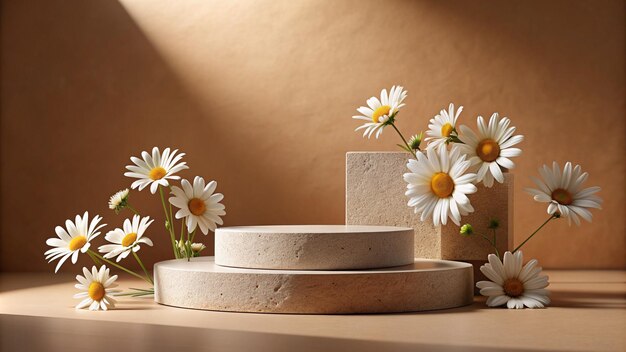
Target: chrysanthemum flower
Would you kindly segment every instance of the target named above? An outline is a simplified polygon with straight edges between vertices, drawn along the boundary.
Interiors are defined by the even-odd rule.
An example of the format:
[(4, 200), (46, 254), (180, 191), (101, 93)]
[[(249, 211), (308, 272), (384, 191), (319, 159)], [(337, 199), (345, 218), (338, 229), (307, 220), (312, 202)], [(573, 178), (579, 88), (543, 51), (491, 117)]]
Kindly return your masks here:
[(222, 226), (223, 222), (220, 217), (226, 214), (224, 205), (219, 202), (225, 197), (220, 193), (214, 193), (217, 186), (216, 182), (212, 181), (205, 185), (205, 181), (202, 177), (196, 176), (193, 182), (193, 187), (188, 180), (183, 179), (181, 183), (182, 189), (176, 186), (172, 186), (172, 193), (175, 196), (169, 198), (169, 202), (176, 207), (180, 208), (175, 215), (176, 219), (186, 218), (187, 227), (189, 232), (194, 231), (198, 225), (203, 233), (206, 234), (210, 231), (215, 231), (218, 224)]
[(76, 278), (79, 283), (74, 286), (83, 292), (74, 295), (74, 298), (85, 298), (75, 307), (78, 309), (88, 308), (93, 311), (102, 310), (107, 310), (115, 307), (117, 301), (112, 297), (117, 293), (121, 291), (112, 289), (118, 285), (114, 283), (118, 275), (110, 276), (109, 269), (102, 265), (99, 270), (93, 265), (91, 273), (85, 266), (83, 269), (84, 276), (77, 275)]
[(523, 255), (521, 251), (517, 251), (514, 255), (507, 251), (504, 255), (504, 264), (495, 254), (489, 254), (488, 259), (489, 263), (483, 265), (480, 269), (483, 274), (492, 281), (479, 281), (476, 285), (482, 295), (487, 297), (487, 306), (494, 307), (506, 304), (508, 308), (515, 308), (520, 309), (525, 307), (532, 308), (542, 308), (550, 303), (549, 292), (546, 288), (549, 285), (547, 276), (539, 276), (543, 268), (537, 266), (537, 260), (533, 259), (523, 266)]
[(403, 175), (404, 179), (408, 184), (406, 194), (410, 199), (407, 206), (414, 207), (415, 213), (421, 213), (421, 222), (432, 216), (434, 225), (447, 224), (448, 216), (455, 224), (460, 225), (461, 216), (474, 211), (466, 194), (476, 193), (477, 189), (472, 183), (476, 175), (472, 173), (464, 174), (470, 166), (470, 162), (465, 160), (465, 155), (461, 156), (458, 148), (454, 147), (450, 151), (443, 145), (436, 149), (432, 148), (427, 150), (427, 157), (422, 153), (417, 153), (417, 160), (410, 159), (407, 166), (411, 172)]
[(148, 238), (143, 236), (146, 230), (153, 221), (148, 217), (141, 218), (139, 215), (135, 215), (132, 220), (126, 219), (123, 224), (123, 228), (117, 228), (109, 232), (105, 235), (105, 239), (114, 244), (103, 245), (99, 247), (99, 251), (104, 254), (104, 258), (110, 259), (117, 256), (116, 263), (127, 257), (131, 252), (136, 252), (140, 250), (140, 244), (145, 244), (153, 247), (153, 242)]
[(442, 109), (438, 115), (431, 119), (428, 126), (429, 130), (425, 132), (428, 137), (424, 140), (428, 142), (427, 149), (439, 147), (441, 145), (446, 144), (451, 134), (455, 129), (457, 120), (464, 107), (460, 106), (455, 112), (454, 104), (450, 102), (448, 110)]
[(169, 147), (164, 150), (162, 156), (157, 146), (152, 149), (152, 155), (145, 151), (142, 152), (142, 159), (135, 157), (131, 157), (131, 161), (136, 165), (125, 166), (130, 171), (124, 173), (125, 176), (139, 179), (132, 183), (131, 188), (136, 189), (143, 190), (146, 186), (150, 185), (150, 190), (152, 194), (156, 193), (159, 186), (169, 187), (168, 179), (177, 180), (181, 178), (173, 174), (188, 168), (185, 162), (179, 162), (185, 154), (181, 153), (177, 155), (178, 149), (171, 152)]
[(474, 133), (470, 128), (464, 125), (460, 126), (460, 133), (458, 137), (464, 144), (459, 144), (462, 152), (468, 155), (468, 160), (478, 168), (476, 182), (483, 182), (486, 187), (492, 187), (494, 179), (500, 183), (504, 183), (504, 176), (501, 168), (511, 169), (516, 166), (509, 158), (519, 156), (522, 152), (520, 148), (511, 148), (522, 141), (524, 137), (521, 135), (512, 136), (516, 129), (515, 127), (509, 127), (510, 121), (506, 116), (500, 120), (498, 114), (494, 113), (489, 120), (489, 123), (486, 125), (482, 116), (478, 116), (477, 120), (478, 128), (478, 134)]
[(404, 106), (403, 102), (407, 95), (407, 91), (404, 91), (402, 86), (393, 86), (388, 95), (386, 89), (381, 90), (380, 100), (376, 97), (372, 97), (367, 100), (367, 107), (363, 106), (356, 110), (362, 115), (353, 116), (354, 119), (368, 121), (354, 130), (364, 129), (363, 138), (367, 135), (369, 139), (376, 131), (375, 137), (378, 138), (382, 133), (385, 126), (393, 122), (393, 118), (400, 108)]
[(119, 191), (110, 197), (108, 204), (109, 205), (109, 209), (113, 210), (117, 213), (127, 206), (128, 202), (129, 193), (129, 189), (125, 189)]
[(594, 194), (602, 189), (596, 186), (582, 189), (582, 185), (588, 177), (588, 172), (582, 172), (580, 165), (573, 167), (571, 162), (567, 162), (562, 172), (558, 163), (554, 162), (551, 170), (546, 164), (539, 168), (539, 172), (543, 179), (541, 180), (531, 176), (532, 179), (539, 189), (533, 189), (529, 188), (525, 190), (533, 195), (535, 200), (539, 202), (549, 203), (547, 210), (548, 214), (558, 214), (567, 218), (570, 225), (572, 220), (578, 225), (580, 225), (579, 216), (591, 223), (592, 215), (588, 208), (592, 208), (601, 209), (602, 199)]
[(58, 226), (55, 229), (58, 238), (49, 238), (45, 243), (54, 248), (50, 249), (44, 253), (49, 263), (60, 258), (55, 270), (55, 274), (63, 264), (71, 255), (73, 264), (76, 264), (79, 253), (84, 253), (90, 248), (90, 241), (100, 234), (98, 230), (107, 225), (105, 224), (97, 225), (103, 218), (97, 215), (89, 223), (88, 216), (88, 211), (82, 216), (76, 214), (75, 223), (68, 219), (65, 224), (66, 228)]

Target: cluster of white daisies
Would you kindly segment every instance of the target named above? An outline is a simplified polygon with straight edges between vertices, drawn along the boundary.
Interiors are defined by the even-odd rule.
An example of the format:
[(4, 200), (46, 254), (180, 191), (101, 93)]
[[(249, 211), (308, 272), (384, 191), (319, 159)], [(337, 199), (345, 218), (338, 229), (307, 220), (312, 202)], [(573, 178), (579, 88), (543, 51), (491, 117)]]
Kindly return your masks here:
[[(113, 290), (118, 275), (110, 276), (109, 269), (101, 263), (106, 263), (153, 284), (152, 278), (137, 253), (142, 245), (153, 246), (152, 240), (144, 235), (153, 221), (149, 216), (142, 216), (129, 203), (129, 189), (123, 189), (109, 198), (109, 208), (117, 213), (127, 208), (136, 214), (130, 219), (125, 219), (121, 227), (108, 232), (104, 237), (109, 243), (99, 247), (97, 252), (91, 249), (91, 241), (101, 234), (100, 230), (107, 224), (100, 224), (102, 217), (97, 215), (90, 220), (88, 212), (76, 216), (74, 220), (66, 220), (65, 227), (57, 226), (55, 230), (57, 236), (46, 241), (52, 248), (45, 252), (46, 259), (50, 262), (58, 260), (55, 270), (55, 274), (69, 257), (74, 265), (80, 253), (86, 253), (100, 268), (93, 266), (91, 273), (87, 268), (83, 268), (84, 276), (78, 275), (76, 288), (83, 290), (74, 298), (85, 298), (75, 307), (93, 310), (106, 310), (116, 306), (114, 296), (119, 294), (119, 290)], [(152, 195), (159, 191), (166, 219), (165, 225), (176, 258), (188, 258), (198, 256), (201, 251), (206, 248), (203, 244), (193, 242), (197, 227), (205, 235), (223, 223), (221, 216), (225, 216), (225, 207), (221, 202), (224, 195), (215, 192), (218, 184), (214, 181), (207, 182), (201, 177), (196, 176), (192, 183), (185, 179), (180, 182), (180, 187), (169, 184), (180, 179), (175, 173), (189, 168), (182, 160), (184, 154), (166, 147), (163, 153), (155, 146), (151, 154), (144, 151), (141, 158), (131, 157), (132, 165), (127, 166), (126, 176), (138, 179), (132, 183), (131, 188), (141, 190), (149, 186)], [(143, 276), (118, 263), (130, 255), (134, 257), (143, 270)], [(179, 209), (173, 216), (171, 206), (167, 206), (164, 197), (164, 188), (170, 193), (169, 203)], [(181, 220), (180, 234), (176, 234), (173, 218)], [(135, 296), (152, 293), (152, 290), (141, 290)]]
[[(389, 94), (383, 89), (379, 98), (373, 97), (367, 100), (367, 105), (357, 109), (360, 114), (353, 119), (368, 121), (355, 130), (365, 129), (364, 137), (380, 137), (386, 126), (392, 126), (404, 142), (400, 147), (414, 155), (407, 163), (408, 172), (403, 176), (407, 184), (408, 205), (424, 221), (431, 219), (435, 225), (446, 225), (449, 218), (456, 226), (461, 226), (461, 217), (474, 211), (468, 196), (478, 191), (476, 185), (481, 183), (490, 189), (495, 182), (504, 183), (504, 172), (516, 166), (512, 159), (521, 155), (522, 151), (515, 146), (524, 140), (523, 135), (515, 135), (516, 128), (512, 126), (509, 118), (493, 113), (487, 122), (481, 115), (477, 117), (476, 131), (465, 125), (458, 125), (458, 119), (464, 107), (457, 108), (452, 104), (430, 120), (424, 141), (428, 144), (423, 152), (420, 148), (423, 133), (415, 135), (407, 141), (395, 125), (396, 118), (407, 94), (403, 87), (393, 86)], [(536, 267), (536, 261), (530, 261), (522, 270), (520, 245), (512, 252), (507, 252), (502, 259), (495, 255), (489, 257), (489, 263), (480, 269), (492, 282), (478, 282), (482, 294), (489, 296), (486, 304), (493, 306), (507, 304), (508, 308), (539, 307), (549, 303), (546, 293), (547, 277), (538, 277), (541, 268)], [(532, 178), (538, 189), (526, 189), (536, 201), (548, 203), (549, 220), (564, 217), (580, 225), (580, 217), (591, 222), (592, 215), (588, 208), (601, 208), (602, 201), (596, 194), (601, 189), (597, 187), (582, 188), (588, 176), (579, 165), (573, 166), (569, 161), (562, 170), (555, 161), (551, 168), (544, 164), (539, 170), (542, 179)], [(461, 228), (462, 234), (471, 234), (469, 224)]]

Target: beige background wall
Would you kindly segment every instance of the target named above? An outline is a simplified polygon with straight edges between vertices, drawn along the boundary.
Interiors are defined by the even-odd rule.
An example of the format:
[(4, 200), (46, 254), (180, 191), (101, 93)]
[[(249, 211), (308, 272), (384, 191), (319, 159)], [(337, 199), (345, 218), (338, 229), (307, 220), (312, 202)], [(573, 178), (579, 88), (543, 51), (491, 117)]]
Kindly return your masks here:
[[(545, 219), (545, 206), (533, 202), (522, 190), (543, 162), (572, 160), (591, 173), (588, 184), (603, 187), (604, 211), (594, 212), (594, 223), (571, 228), (564, 222), (553, 223), (526, 247), (527, 256), (539, 258), (544, 267), (621, 268), (626, 267), (624, 210), (625, 114), (625, 7), (623, 1), (315, 1), (311, 0), (203, 1), (2, 1), (1, 107), (1, 269), (6, 270), (54, 270), (43, 261), (45, 239), (54, 235), (54, 226), (84, 210), (104, 215), (107, 223), (118, 227), (124, 219), (106, 209), (108, 195), (131, 184), (122, 174), (129, 157), (155, 145), (180, 147), (192, 169), (182, 174), (189, 178), (198, 175), (217, 180), (227, 207), (226, 225), (294, 223), (342, 223), (344, 216), (344, 152), (355, 150), (394, 150), (397, 140), (389, 129), (380, 140), (364, 140), (355, 132), (354, 109), (381, 89), (398, 83), (410, 90), (407, 105), (399, 117), (399, 126), (408, 134), (426, 127), (428, 119), (451, 101), (465, 106), (462, 122), (473, 126), (477, 113), (488, 117), (494, 110), (510, 117), (525, 137), (523, 156), (517, 159), (515, 210), (517, 243)], [(165, 233), (155, 223), (150, 234), (158, 246), (140, 251), (149, 262), (170, 257)], [(158, 200), (144, 192), (132, 194), (133, 204), (162, 221)], [(64, 270), (79, 270), (66, 264)], [(212, 247), (212, 235), (205, 242)]]

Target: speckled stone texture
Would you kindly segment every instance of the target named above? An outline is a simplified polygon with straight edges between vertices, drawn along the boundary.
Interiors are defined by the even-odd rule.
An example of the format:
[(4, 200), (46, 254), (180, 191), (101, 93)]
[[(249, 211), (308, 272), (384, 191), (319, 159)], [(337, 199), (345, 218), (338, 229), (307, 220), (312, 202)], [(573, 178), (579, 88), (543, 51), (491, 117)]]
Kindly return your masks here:
[[(462, 217), (461, 223), (472, 223), (475, 232), (484, 234), (492, 239), (493, 231), (488, 228), (490, 219), (494, 218), (499, 220), (499, 227), (496, 231), (496, 245), (500, 253), (513, 248), (513, 197), (514, 175), (510, 173), (504, 173), (505, 180), (502, 184), (495, 182), (492, 188), (487, 188), (481, 184), (477, 185), (478, 189), (476, 193), (468, 196), (475, 212)], [(441, 255), (442, 259), (486, 262), (488, 254), (495, 253), (493, 249), (484, 239), (479, 236), (466, 237), (459, 235), (459, 227), (450, 222), (449, 224), (441, 227), (442, 240), (441, 249)]]
[(215, 233), (215, 261), (217, 265), (245, 268), (270, 269), (319, 270), (366, 269), (406, 265), (413, 263), (414, 232), (412, 228), (402, 227), (376, 226), (318, 225), (282, 225), (280, 226), (247, 226), (218, 228)]
[(178, 307), (222, 311), (277, 313), (322, 314), (383, 313), (418, 311), (451, 308), (471, 304), (473, 300), (473, 275), (471, 265), (465, 263), (433, 260), (417, 260), (413, 265), (375, 270), (331, 271), (294, 271), (245, 269), (216, 266), (212, 257), (198, 257), (189, 262), (183, 259), (166, 261), (155, 264), (155, 299), (157, 303)]
[[(408, 199), (404, 194), (406, 190), (406, 183), (401, 176), (408, 171), (406, 164), (410, 154), (402, 152), (351, 152), (346, 154), (346, 223), (353, 225), (379, 225), (411, 227), (415, 229), (415, 256), (419, 258), (428, 258), (485, 262), (489, 253), (493, 253), (491, 246), (479, 236), (465, 237), (459, 235), (459, 227), (452, 223), (444, 226), (434, 226), (431, 219), (421, 223), (418, 214), (414, 214), (413, 209), (407, 206)], [(491, 235), (487, 227), (490, 218), (499, 218), (500, 226), (497, 232), (497, 244), (499, 251), (503, 252), (513, 247), (513, 174), (505, 173), (505, 184), (496, 183), (491, 189), (479, 184), (477, 193), (469, 196), (470, 200), (476, 211), (462, 218), (461, 223), (472, 223), (476, 231)]]
[(441, 228), (433, 225), (431, 221), (421, 222), (418, 217), (406, 204), (408, 200), (404, 194), (406, 190), (406, 184), (401, 175), (407, 172), (406, 163), (411, 154), (400, 152), (351, 152), (346, 154), (346, 224), (357, 225), (378, 225), (411, 227), (415, 229), (415, 245), (414, 249), (415, 257), (441, 259)]

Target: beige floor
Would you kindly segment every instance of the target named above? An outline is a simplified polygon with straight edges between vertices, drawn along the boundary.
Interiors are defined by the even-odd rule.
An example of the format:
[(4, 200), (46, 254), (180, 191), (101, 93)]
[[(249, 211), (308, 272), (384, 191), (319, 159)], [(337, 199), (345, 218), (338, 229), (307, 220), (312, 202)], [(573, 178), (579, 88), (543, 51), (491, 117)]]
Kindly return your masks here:
[[(189, 351), (202, 350), (225, 351), (406, 351), (419, 349), (429, 351), (484, 350), (585, 351), (626, 351), (626, 271), (550, 271), (553, 304), (547, 309), (527, 310), (487, 309), (479, 296), (473, 305), (457, 309), (418, 313), (369, 315), (281, 315), (214, 312), (178, 309), (155, 304), (151, 299), (124, 299), (116, 310), (107, 312), (78, 311), (73, 309), (75, 290), (72, 277), (48, 274), (0, 274), (0, 351), (69, 351), (78, 350)], [(146, 287), (140, 282), (124, 278), (122, 287)]]

